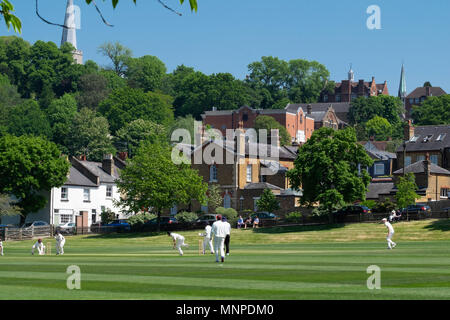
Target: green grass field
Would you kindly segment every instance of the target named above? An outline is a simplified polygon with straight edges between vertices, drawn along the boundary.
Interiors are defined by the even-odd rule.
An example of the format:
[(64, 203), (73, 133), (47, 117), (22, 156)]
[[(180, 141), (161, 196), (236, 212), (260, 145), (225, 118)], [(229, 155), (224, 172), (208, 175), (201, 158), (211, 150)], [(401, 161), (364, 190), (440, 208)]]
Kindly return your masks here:
[[(0, 299), (238, 299), (450, 299), (450, 220), (395, 223), (396, 233), (394, 239), (399, 245), (393, 250), (386, 250), (385, 227), (379, 224), (360, 224), (313, 227), (270, 228), (256, 230), (233, 230), (231, 241), (231, 254), (224, 264), (215, 263), (214, 255), (198, 256), (198, 231), (181, 232), (190, 246), (181, 258), (171, 247), (171, 239), (166, 235), (125, 235), (85, 236), (67, 237), (64, 256), (31, 256), (30, 252), (33, 241), (5, 242), (5, 256), (0, 257)], [(81, 290), (68, 290), (66, 286), (66, 268), (72, 264), (81, 268)], [(366, 270), (369, 265), (378, 265), (381, 269), (381, 290), (368, 290), (366, 284), (368, 276)], [(46, 239), (44, 243), (51, 242), (54, 254), (54, 240)]]

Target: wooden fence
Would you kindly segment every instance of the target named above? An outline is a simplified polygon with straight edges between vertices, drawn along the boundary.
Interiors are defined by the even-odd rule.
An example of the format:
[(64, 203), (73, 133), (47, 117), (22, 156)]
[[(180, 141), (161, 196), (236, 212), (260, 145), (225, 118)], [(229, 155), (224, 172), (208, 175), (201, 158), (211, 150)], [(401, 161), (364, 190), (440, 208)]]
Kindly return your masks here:
[(0, 229), (0, 234), (4, 240), (23, 240), (52, 237), (53, 233), (52, 226), (48, 225), (49, 226), (42, 226), (34, 227), (34, 226), (27, 228), (6, 227)]

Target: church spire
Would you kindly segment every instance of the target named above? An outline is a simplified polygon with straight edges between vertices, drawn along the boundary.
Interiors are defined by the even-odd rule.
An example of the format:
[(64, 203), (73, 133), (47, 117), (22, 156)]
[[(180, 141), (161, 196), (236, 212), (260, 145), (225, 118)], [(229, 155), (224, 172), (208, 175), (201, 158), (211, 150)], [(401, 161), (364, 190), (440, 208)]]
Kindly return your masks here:
[(61, 44), (62, 45), (65, 43), (69, 43), (76, 49), (73, 53), (73, 58), (77, 64), (83, 64), (83, 55), (82, 51), (78, 50), (77, 43), (76, 31), (77, 27), (76, 22), (76, 14), (80, 14), (75, 11), (77, 7), (73, 5), (73, 0), (67, 0), (65, 19), (64, 24), (66, 28), (63, 28)]
[(67, 42), (73, 45), (76, 50), (77, 48), (76, 30), (75, 17), (75, 8), (73, 4), (73, 0), (68, 0), (67, 3), (65, 18), (64, 24), (67, 28), (63, 28), (62, 38), (61, 45), (62, 45)]
[(404, 66), (402, 63), (401, 74), (400, 82), (398, 96), (399, 97), (403, 100), (401, 101), (405, 101), (407, 93), (406, 84), (406, 80)]
[(348, 80), (351, 82), (355, 81), (354, 80), (354, 73), (352, 69), (352, 64), (350, 64), (350, 69), (348, 73)]

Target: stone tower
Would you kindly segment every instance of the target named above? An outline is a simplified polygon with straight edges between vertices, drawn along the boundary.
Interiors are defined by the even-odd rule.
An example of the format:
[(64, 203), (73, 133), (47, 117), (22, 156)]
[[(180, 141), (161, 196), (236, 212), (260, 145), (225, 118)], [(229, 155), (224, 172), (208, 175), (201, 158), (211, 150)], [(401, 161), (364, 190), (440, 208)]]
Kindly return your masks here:
[(73, 0), (68, 0), (66, 9), (65, 20), (64, 25), (67, 27), (63, 29), (61, 45), (67, 42), (71, 44), (76, 49), (73, 53), (73, 58), (77, 64), (83, 64), (83, 52), (79, 50), (77, 46), (76, 29), (77, 28), (76, 23), (76, 8), (73, 4)]

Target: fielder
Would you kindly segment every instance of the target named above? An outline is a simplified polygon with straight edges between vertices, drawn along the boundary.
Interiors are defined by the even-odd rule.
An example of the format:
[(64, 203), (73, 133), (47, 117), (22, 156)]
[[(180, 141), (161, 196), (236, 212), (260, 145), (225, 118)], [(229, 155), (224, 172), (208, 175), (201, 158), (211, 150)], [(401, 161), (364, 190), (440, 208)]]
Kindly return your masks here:
[(59, 255), (59, 254), (63, 255), (64, 253), (65, 237), (58, 231), (56, 231), (55, 240), (56, 238), (56, 254)]
[(219, 253), (220, 251), (221, 258), (221, 262), (223, 263), (225, 259), (224, 244), (227, 229), (226, 224), (222, 221), (222, 217), (221, 215), (217, 215), (216, 219), (218, 220), (213, 223), (213, 224), (211, 232), (214, 236), (214, 249), (216, 256), (216, 262), (219, 262)]
[(177, 248), (181, 256), (183, 256), (183, 252), (181, 248), (181, 247), (186, 246), (188, 246), (189, 245), (184, 243), (185, 239), (184, 236), (177, 234), (178, 233), (167, 232), (168, 234), (168, 236), (172, 237), (173, 241), (173, 249)]
[(230, 242), (231, 226), (229, 222), (228, 222), (226, 217), (222, 217), (224, 218), (222, 220), (225, 225), (226, 229), (226, 236), (224, 241), (225, 247), (225, 251), (227, 256), (229, 256)]
[(0, 238), (0, 255), (3, 256), (4, 255), (3, 246), (2, 238)]
[(394, 234), (394, 229), (390, 223), (388, 222), (386, 218), (383, 218), (382, 220), (384, 224), (388, 229), (388, 234), (386, 240), (387, 238), (388, 245), (388, 249), (393, 249), (396, 245), (396, 243), (392, 241), (392, 238)]
[(45, 255), (45, 247), (42, 241), (42, 239), (38, 239), (38, 241), (32, 246), (32, 250), (31, 254), (34, 255), (35, 248), (36, 250), (37, 248), (39, 255)]
[(203, 234), (204, 238), (203, 245), (203, 254), (205, 254), (208, 244), (210, 249), (211, 254), (214, 254), (213, 243), (212, 244), (211, 232), (212, 228), (207, 221), (205, 228), (205, 233)]

